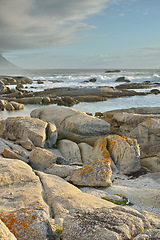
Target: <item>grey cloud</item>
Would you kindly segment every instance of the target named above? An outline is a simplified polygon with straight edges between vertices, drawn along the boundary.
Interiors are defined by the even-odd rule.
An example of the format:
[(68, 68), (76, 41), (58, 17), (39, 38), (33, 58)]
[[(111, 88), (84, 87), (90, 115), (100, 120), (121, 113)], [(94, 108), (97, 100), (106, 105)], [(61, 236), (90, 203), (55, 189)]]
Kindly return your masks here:
[(89, 29), (94, 27), (86, 24), (85, 20), (89, 15), (97, 13), (104, 9), (111, 0), (53, 0), (0, 0), (0, 6), (1, 4), (0, 13), (0, 52), (4, 52), (10, 50), (37, 48), (48, 46), (53, 46), (65, 44), (70, 44), (74, 39), (76, 32), (80, 30), (84, 30)]

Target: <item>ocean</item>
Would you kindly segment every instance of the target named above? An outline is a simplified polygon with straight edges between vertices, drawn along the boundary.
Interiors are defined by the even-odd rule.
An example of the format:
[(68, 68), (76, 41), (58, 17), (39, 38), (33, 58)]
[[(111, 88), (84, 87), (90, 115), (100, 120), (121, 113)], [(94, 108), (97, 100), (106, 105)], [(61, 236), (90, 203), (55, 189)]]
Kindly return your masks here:
[[(29, 85), (24, 85), (24, 88), (28, 91), (42, 91), (48, 88), (57, 88), (64, 87), (73, 88), (90, 87), (94, 88), (97, 87), (106, 86), (115, 87), (121, 83), (116, 82), (116, 79), (120, 77), (124, 77), (132, 83), (142, 83), (145, 81), (149, 81), (152, 83), (160, 83), (160, 69), (125, 69), (120, 72), (110, 72), (106, 73), (106, 69), (75, 69), (71, 70), (67, 69), (51, 69), (25, 70), (19, 69), (21, 70), (15, 70), (9, 73), (9, 75), (6, 71), (6, 75), (16, 76), (19, 75), (28, 77), (33, 80), (33, 84)], [(82, 102), (78, 104), (73, 106), (73, 108), (86, 112), (92, 113), (93, 115), (97, 112), (103, 112), (118, 109), (136, 107), (160, 107), (160, 95), (150, 94), (145, 96), (139, 96), (116, 98), (110, 99), (107, 101), (90, 103)], [(24, 110), (11, 112), (4, 111), (0, 113), (0, 120), (10, 116), (29, 116), (32, 110), (38, 107), (44, 107), (42, 106), (30, 105), (26, 105)], [(148, 92), (152, 89), (138, 89), (135, 91), (144, 91)], [(43, 81), (43, 84), (38, 84), (37, 80)], [(94, 82), (88, 80), (95, 78), (97, 80)], [(15, 86), (8, 85), (10, 88), (14, 88)], [(160, 87), (156, 88), (160, 90)]]

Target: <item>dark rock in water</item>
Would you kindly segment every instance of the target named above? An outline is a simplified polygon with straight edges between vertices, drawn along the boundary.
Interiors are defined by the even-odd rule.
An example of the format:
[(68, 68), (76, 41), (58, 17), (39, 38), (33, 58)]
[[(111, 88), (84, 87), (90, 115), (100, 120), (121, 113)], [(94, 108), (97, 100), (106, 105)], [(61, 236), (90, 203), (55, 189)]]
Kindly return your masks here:
[(88, 81), (91, 82), (96, 82), (98, 80), (96, 78), (92, 78)]
[(39, 84), (43, 84), (45, 82), (41, 80), (37, 80), (38, 85)]
[(120, 77), (116, 79), (116, 82), (126, 82), (126, 83), (131, 81), (127, 79), (124, 78), (126, 77)]
[(19, 92), (20, 90), (21, 92), (22, 88), (24, 88), (23, 84), (21, 83), (17, 85), (16, 88)]
[(159, 83), (150, 83), (147, 81), (148, 82), (140, 83), (133, 83), (123, 84), (116, 86), (116, 89), (147, 89), (155, 87), (159, 87), (160, 85)]
[(149, 92), (156, 95), (160, 93), (160, 91), (157, 89), (153, 89)]
[(106, 70), (105, 73), (117, 73), (121, 72), (121, 70)]

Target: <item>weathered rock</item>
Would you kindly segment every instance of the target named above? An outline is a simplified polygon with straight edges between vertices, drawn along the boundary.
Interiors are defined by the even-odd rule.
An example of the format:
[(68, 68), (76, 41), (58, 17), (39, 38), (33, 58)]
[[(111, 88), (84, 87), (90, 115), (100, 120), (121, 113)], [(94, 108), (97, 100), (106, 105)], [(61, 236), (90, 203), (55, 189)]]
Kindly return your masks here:
[(29, 162), (31, 166), (35, 169), (39, 170), (43, 170), (49, 167), (54, 163), (56, 162), (57, 156), (53, 153), (52, 152), (45, 149), (39, 148), (40, 147), (35, 147), (31, 152), (29, 158)]
[(27, 117), (12, 117), (5, 120), (0, 121), (0, 137), (6, 138), (12, 140), (19, 140), (23, 139), (27, 137), (32, 141), (34, 145), (40, 147), (44, 147), (45, 143), (50, 141), (51, 138), (51, 143), (53, 142), (53, 138), (52, 134), (49, 134), (49, 137), (46, 136), (47, 123), (41, 120)]
[(137, 143), (136, 139), (132, 139), (124, 136), (122, 137), (121, 137), (117, 135), (111, 135), (107, 137), (107, 147), (112, 159), (117, 167), (120, 173), (127, 174), (129, 174), (137, 171), (140, 170), (141, 167), (140, 162), (140, 153), (139, 146)]
[(46, 143), (47, 146), (51, 148), (55, 145), (58, 137), (57, 129), (55, 124), (48, 122), (47, 128), (46, 131), (47, 138)]
[(148, 229), (144, 231), (134, 238), (132, 239), (135, 240), (146, 240), (144, 239), (149, 240), (155, 240), (160, 239), (160, 229)]
[(43, 97), (26, 97), (28, 98), (23, 97), (23, 98), (16, 99), (17, 102), (24, 104), (40, 104), (41, 105), (43, 101)]
[(10, 104), (12, 104), (15, 109), (15, 110), (19, 110), (24, 109), (24, 105), (22, 104), (16, 103), (18, 102), (11, 101)]
[(135, 108), (123, 109), (108, 111), (103, 113), (102, 118), (104, 120), (111, 124), (111, 129), (112, 133), (115, 133), (121, 135), (126, 135), (136, 127), (137, 127), (138, 124), (142, 122), (147, 118), (160, 118), (160, 107), (138, 107), (140, 108)]
[(151, 83), (147, 81), (146, 81), (142, 83), (132, 83), (122, 84), (118, 86), (116, 86), (116, 89), (146, 89), (160, 86), (160, 84), (158, 83)]
[(71, 175), (76, 169), (80, 169), (82, 167), (74, 165), (69, 166), (71, 165), (64, 165), (52, 164), (49, 168), (44, 171), (47, 173), (52, 174), (58, 176), (62, 178), (65, 178)]
[(118, 239), (122, 240), (131, 239), (145, 229), (149, 229), (151, 227), (149, 221), (141, 214), (136, 211), (130, 209), (126, 209), (121, 207), (116, 207), (112, 209), (105, 209), (107, 208), (84, 211), (77, 211), (76, 213), (68, 214), (64, 220), (62, 238), (66, 240), (74, 239), (75, 240), (87, 240), (85, 239), (94, 240), (109, 240), (113, 239), (118, 240)]
[(95, 197), (89, 194), (83, 193), (78, 188), (67, 182), (61, 178), (50, 174), (46, 174), (41, 172), (36, 172), (37, 174), (40, 178), (43, 185), (46, 197), (48, 203), (51, 207), (53, 211), (56, 223), (59, 222), (59, 218), (64, 218), (66, 214), (66, 210), (61, 212), (57, 211), (57, 205), (68, 211), (74, 211), (77, 209), (94, 209), (99, 207), (103, 207), (110, 208), (114, 206), (115, 205), (111, 203), (101, 199)]
[(153, 172), (160, 172), (160, 153), (155, 154), (153, 153), (155, 156), (151, 157), (143, 158), (141, 158), (141, 165), (145, 167)]
[(4, 223), (0, 220), (0, 239), (3, 240), (16, 240), (17, 239), (9, 230)]
[(93, 147), (86, 143), (79, 143), (78, 146), (80, 150), (82, 162), (83, 163), (85, 164), (92, 161), (93, 160), (95, 159), (92, 159), (92, 151)]
[(107, 149), (107, 138), (103, 137), (101, 137), (95, 142), (94, 147), (92, 150), (91, 159), (93, 160), (106, 158), (111, 160), (111, 166), (112, 172), (118, 172), (118, 168), (116, 166), (114, 162), (111, 158), (109, 151)]
[(49, 237), (47, 236), (52, 234), (50, 223), (49, 210), (47, 204), (43, 201), (42, 192), (42, 187), (39, 179), (33, 172), (31, 168), (25, 163), (21, 161), (17, 160), (5, 160), (0, 158), (0, 217), (1, 219), (18, 240), (24, 239), (25, 240), (30, 240), (34, 239), (41, 240), (45, 240)]
[(68, 181), (73, 183), (74, 184), (79, 186), (83, 186), (108, 187), (112, 185), (111, 178), (112, 172), (110, 166), (111, 161), (108, 159), (98, 159), (96, 160), (91, 162), (87, 164), (81, 168), (74, 171), (68, 179)]
[(22, 153), (25, 157), (27, 160), (29, 157), (30, 152), (21, 146), (16, 144), (13, 142), (12, 141), (1, 138), (0, 139), (0, 154), (2, 154), (2, 152), (3, 152), (5, 148), (15, 150), (19, 152), (20, 154)]
[(9, 76), (5, 76), (1, 78), (1, 79), (5, 85), (10, 85), (25, 84), (32, 84), (33, 81), (30, 79), (26, 77), (22, 76), (17, 76), (13, 77)]
[(96, 140), (101, 136), (105, 135), (105, 136), (109, 134), (110, 132), (109, 128), (109, 124), (104, 121), (101, 120), (94, 117), (89, 116), (83, 112), (73, 109), (65, 107), (55, 106), (51, 106), (41, 109), (36, 109), (31, 112), (31, 117), (36, 117), (48, 122), (55, 123), (56, 126), (58, 131), (58, 136), (59, 140), (62, 139), (67, 139), (78, 143), (83, 142), (93, 145)]
[(75, 163), (73, 162), (82, 163), (80, 151), (78, 145), (76, 143), (66, 139), (64, 139), (59, 141), (58, 140), (58, 144), (57, 147), (59, 151), (60, 151), (62, 155), (65, 159), (69, 160), (70, 163)]
[(31, 140), (27, 137), (26, 138), (16, 141), (17, 144), (19, 144), (26, 149), (31, 151), (35, 146), (34, 145)]
[(14, 111), (15, 109), (13, 105), (9, 102), (5, 105), (7, 106), (5, 107), (7, 111)]
[(5, 148), (3, 152), (2, 151), (2, 155), (4, 158), (17, 159), (21, 160), (27, 163), (29, 162), (29, 160), (26, 156), (25, 153), (16, 151), (17, 150), (12, 150)]
[(160, 152), (160, 130), (160, 119), (148, 118), (147, 119), (139, 124), (135, 129), (131, 131), (129, 135), (134, 138), (136, 138), (141, 148), (141, 158), (148, 157), (156, 155), (155, 154)]
[(5, 108), (8, 102), (9, 101), (4, 100), (0, 100), (0, 109), (2, 112)]
[(3, 94), (8, 92), (8, 90), (4, 83), (0, 80), (0, 94)]
[(120, 77), (116, 79), (116, 82), (126, 82), (127, 83), (131, 81), (127, 79), (124, 78), (126, 77)]

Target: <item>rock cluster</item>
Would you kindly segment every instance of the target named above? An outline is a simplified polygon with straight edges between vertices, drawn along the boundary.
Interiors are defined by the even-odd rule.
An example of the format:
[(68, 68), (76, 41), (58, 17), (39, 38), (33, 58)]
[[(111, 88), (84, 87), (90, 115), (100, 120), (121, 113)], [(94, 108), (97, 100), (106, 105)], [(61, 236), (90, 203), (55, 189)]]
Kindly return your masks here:
[[(160, 216), (143, 210), (149, 209), (157, 214), (160, 205), (159, 196), (159, 173), (149, 173), (134, 180), (127, 176), (141, 171), (142, 162), (139, 143), (141, 147), (143, 160), (148, 153), (145, 149), (145, 143), (150, 145), (148, 134), (155, 143), (159, 141), (159, 119), (150, 118), (143, 121), (129, 133), (122, 136), (110, 132), (110, 124), (105, 121), (67, 107), (54, 106), (33, 110), (30, 117), (24, 117), (10, 118), (0, 121), (0, 235), (1, 239), (48, 240), (53, 239), (58, 240), (87, 240), (98, 240), (105, 239), (110, 240), (119, 239), (123, 240), (130, 239), (160, 239)], [(134, 204), (132, 208), (128, 206), (118, 206), (110, 201), (106, 201), (104, 197), (117, 199), (122, 204), (125, 197)], [(109, 118), (111, 124), (114, 113)], [(154, 150), (159, 149), (157, 144)], [(148, 127), (149, 131), (143, 131)], [(141, 138), (143, 132), (145, 136)]]

